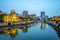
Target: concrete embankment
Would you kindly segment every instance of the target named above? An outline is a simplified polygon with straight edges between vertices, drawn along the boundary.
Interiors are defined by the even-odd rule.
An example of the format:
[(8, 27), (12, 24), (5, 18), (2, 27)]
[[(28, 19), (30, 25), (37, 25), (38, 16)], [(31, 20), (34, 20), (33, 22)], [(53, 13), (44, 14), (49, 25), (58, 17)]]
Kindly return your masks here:
[(60, 29), (57, 25), (56, 27), (57, 24), (52, 23), (54, 22), (48, 21), (46, 22), (44, 22), (52, 26), (53, 29), (56, 29), (54, 30), (60, 33)]
[(13, 23), (8, 23), (10, 24), (6, 23), (0, 23), (0, 29), (5, 28), (12, 28), (10, 27), (14, 28), (12, 27), (18, 27), (16, 26), (21, 27), (20, 25), (24, 25), (33, 23), (35, 22), (31, 21), (29, 22), (25, 22)]

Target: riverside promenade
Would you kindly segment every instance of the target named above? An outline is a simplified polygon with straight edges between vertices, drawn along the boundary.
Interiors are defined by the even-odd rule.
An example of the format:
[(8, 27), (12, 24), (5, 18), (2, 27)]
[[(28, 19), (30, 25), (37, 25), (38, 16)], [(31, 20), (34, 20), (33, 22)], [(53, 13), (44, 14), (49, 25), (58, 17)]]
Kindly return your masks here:
[(23, 25), (31, 24), (35, 22), (33, 21), (29, 21), (31, 22), (24, 22), (14, 23), (10, 23), (10, 25), (7, 24), (9, 23), (0, 23), (1, 24), (0, 27), (0, 31), (1, 31), (5, 29), (16, 28), (23, 28), (24, 26)]
[(24, 22), (12, 23), (0, 23), (0, 27), (2, 26), (6, 27), (4, 26), (12, 26), (16, 25), (14, 26), (19, 25), (24, 25), (32, 23), (34, 23), (34, 21), (30, 21), (28, 22)]

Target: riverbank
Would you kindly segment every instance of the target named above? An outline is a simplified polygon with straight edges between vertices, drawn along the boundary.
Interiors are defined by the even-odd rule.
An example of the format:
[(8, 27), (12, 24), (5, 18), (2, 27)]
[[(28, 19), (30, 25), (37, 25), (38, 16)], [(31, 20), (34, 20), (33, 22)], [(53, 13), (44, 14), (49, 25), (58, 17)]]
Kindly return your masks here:
[(43, 23), (47, 23), (49, 25), (54, 26), (52, 27), (60, 31), (60, 27), (58, 27), (58, 25), (56, 23), (49, 21)]
[(37, 23), (33, 21), (29, 21), (31, 22), (24, 22), (14, 23), (10, 23), (10, 25), (7, 24), (9, 23), (0, 23), (1, 24), (3, 25), (0, 25), (0, 29), (5, 29), (12, 28), (16, 27), (14, 28), (22, 28), (22, 25), (29, 25), (27, 24)]
[(60, 25), (59, 28), (57, 24), (50, 21), (46, 21), (48, 22), (43, 22), (46, 23), (52, 27), (56, 32), (58, 35), (60, 40)]

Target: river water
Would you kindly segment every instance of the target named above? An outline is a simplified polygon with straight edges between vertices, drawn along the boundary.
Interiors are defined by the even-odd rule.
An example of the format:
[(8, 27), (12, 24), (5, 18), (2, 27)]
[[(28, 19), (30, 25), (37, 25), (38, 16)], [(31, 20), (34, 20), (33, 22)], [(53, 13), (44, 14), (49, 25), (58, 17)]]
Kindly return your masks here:
[(2, 31), (0, 31), (0, 40), (59, 40), (59, 38), (56, 32), (52, 27), (47, 24), (43, 23), (32, 23), (34, 24), (25, 25), (21, 25), (24, 27), (20, 28), (16, 28), (6, 29)]

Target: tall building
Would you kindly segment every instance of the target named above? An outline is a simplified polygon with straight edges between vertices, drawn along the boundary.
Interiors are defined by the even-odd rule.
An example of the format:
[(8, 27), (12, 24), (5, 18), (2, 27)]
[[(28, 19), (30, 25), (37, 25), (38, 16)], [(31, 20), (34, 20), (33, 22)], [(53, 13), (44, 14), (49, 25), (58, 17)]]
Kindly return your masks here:
[(41, 18), (44, 18), (45, 16), (45, 12), (43, 10), (41, 13)]
[(2, 14), (2, 11), (0, 9), (0, 14)]
[(28, 17), (28, 11), (24, 10), (22, 14), (23, 17)]
[(44, 14), (46, 13), (43, 11), (41, 13), (41, 20), (46, 21), (48, 21), (48, 16)]

